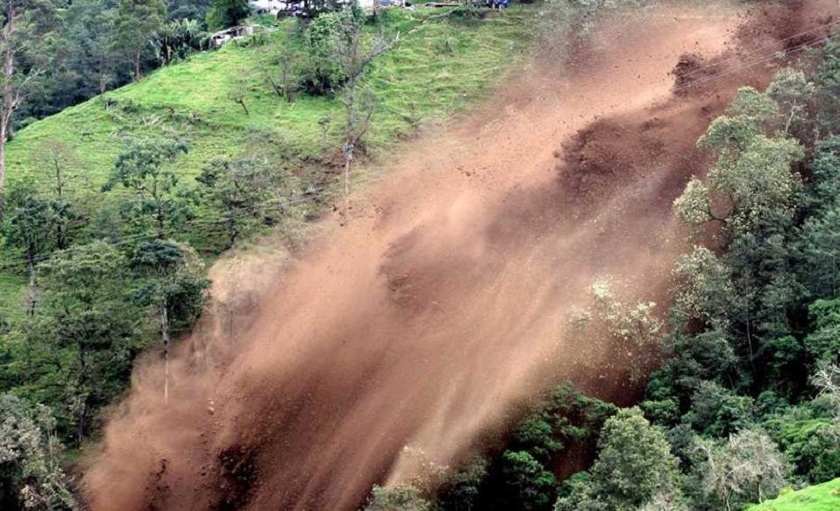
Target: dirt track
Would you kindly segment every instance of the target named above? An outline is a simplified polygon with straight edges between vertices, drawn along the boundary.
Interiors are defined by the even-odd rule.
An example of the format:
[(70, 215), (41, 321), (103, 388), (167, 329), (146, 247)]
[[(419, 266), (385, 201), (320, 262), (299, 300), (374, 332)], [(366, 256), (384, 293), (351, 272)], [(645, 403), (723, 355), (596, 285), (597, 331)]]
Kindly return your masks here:
[[(825, 22), (824, 14), (837, 2), (813, 2), (755, 15), (744, 39), (732, 44), (726, 57), (689, 71), (686, 83), (703, 82), (703, 86), (673, 97), (671, 72), (683, 52), (712, 56), (726, 51), (743, 17), (714, 15), (706, 9), (669, 8), (602, 29), (595, 49), (565, 78), (537, 66), (504, 88), (488, 106), (439, 135), (409, 144), (392, 168), (379, 169), (384, 177), (357, 199), (353, 217), (345, 228), (329, 230), (268, 294), (249, 332), (223, 350), (197, 351), (201, 342), (186, 343), (175, 365), (174, 404), (160, 404), (160, 364), (147, 363), (137, 370), (134, 391), (108, 427), (102, 453), (93, 463), (85, 480), (93, 510), (169, 509), (355, 510), (374, 483), (396, 483), (417, 476), (424, 462), (452, 465), (489, 436), (499, 435), (522, 404), (548, 385), (567, 378), (605, 398), (628, 401), (626, 360), (606, 346), (592, 342), (571, 344), (563, 334), (568, 310), (585, 301), (586, 291), (596, 277), (611, 277), (625, 298), (663, 300), (671, 261), (682, 248), (669, 209), (689, 175), (703, 169), (704, 159), (693, 143), (742, 83), (765, 84), (772, 71), (769, 60), (748, 68), (744, 65), (785, 47), (785, 38)], [(231, 362), (212, 353), (235, 353)]]

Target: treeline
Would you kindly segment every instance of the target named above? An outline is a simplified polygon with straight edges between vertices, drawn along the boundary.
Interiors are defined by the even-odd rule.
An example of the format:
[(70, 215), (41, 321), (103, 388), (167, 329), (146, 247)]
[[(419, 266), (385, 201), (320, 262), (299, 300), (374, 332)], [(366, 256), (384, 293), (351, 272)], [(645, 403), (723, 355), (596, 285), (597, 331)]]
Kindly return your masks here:
[[(567, 386), (556, 388), (518, 427), (506, 447), (494, 457), (476, 459), (451, 475), (433, 492), (445, 469), (432, 467), (418, 479), (393, 488), (374, 488), (367, 510), (445, 510), (614, 511), (743, 510), (748, 505), (775, 497), (785, 488), (814, 484), (840, 477), (840, 136), (840, 43), (830, 39), (820, 55), (797, 69), (781, 69), (765, 92), (743, 87), (724, 114), (713, 122), (698, 144), (716, 159), (705, 179), (692, 179), (673, 207), (689, 231), (696, 248), (681, 257), (673, 269), (672, 304), (661, 344), (667, 356), (663, 365), (651, 377), (643, 400), (634, 408), (622, 409), (586, 397)], [(596, 446), (598, 451), (591, 468), (558, 483), (554, 468), (572, 446)]]

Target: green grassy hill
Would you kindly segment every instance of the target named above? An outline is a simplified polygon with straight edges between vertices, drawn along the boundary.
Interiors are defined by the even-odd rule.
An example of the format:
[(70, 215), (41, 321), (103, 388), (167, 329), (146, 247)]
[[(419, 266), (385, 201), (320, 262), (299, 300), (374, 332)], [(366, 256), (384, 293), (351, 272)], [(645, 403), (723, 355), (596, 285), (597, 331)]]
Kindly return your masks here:
[[(336, 98), (299, 95), (289, 104), (274, 93), (266, 77), (268, 58), (285, 46), (301, 48), (303, 42), (296, 21), (288, 20), (269, 36), (228, 44), (216, 51), (194, 55), (187, 61), (158, 70), (140, 82), (110, 92), (26, 127), (8, 144), (7, 161), (9, 191), (31, 181), (43, 187), (49, 178), (43, 159), (45, 143), (60, 141), (74, 148), (78, 177), (72, 182), (79, 199), (99, 211), (99, 221), (115, 213), (115, 198), (100, 191), (126, 138), (176, 131), (190, 146), (191, 151), (177, 162), (183, 188), (189, 189), (201, 168), (214, 158), (259, 152), (295, 175), (319, 198), (321, 205), (326, 204), (337, 180), (334, 165), (340, 155), (341, 104)], [(400, 37), (397, 44), (387, 53), (375, 61), (367, 79), (377, 97), (377, 107), (366, 143), (366, 154), (372, 158), (383, 157), (396, 142), (414, 135), (420, 125), (436, 124), (478, 100), (528, 53), (531, 11), (524, 7), (493, 14), (481, 20), (452, 20), (445, 9), (387, 10), (377, 24), (366, 29)], [(0, 316), (13, 317), (18, 314), (25, 281), (21, 258), (0, 248)], [(220, 248), (212, 234), (214, 219), (199, 211), (182, 236), (207, 257), (216, 254)], [(248, 113), (230, 97), (234, 90), (244, 90)]]
[(773, 500), (749, 508), (750, 511), (833, 511), (840, 510), (840, 478), (822, 484), (808, 487), (798, 491), (787, 493)]

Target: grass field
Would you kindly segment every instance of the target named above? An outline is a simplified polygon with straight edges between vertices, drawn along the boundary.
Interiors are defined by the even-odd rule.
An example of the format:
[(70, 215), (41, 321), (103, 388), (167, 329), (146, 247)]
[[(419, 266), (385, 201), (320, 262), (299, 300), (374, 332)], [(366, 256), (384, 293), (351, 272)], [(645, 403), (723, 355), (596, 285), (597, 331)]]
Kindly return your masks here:
[(773, 500), (749, 508), (749, 511), (835, 511), (840, 510), (840, 478), (826, 483), (805, 488), (801, 490), (787, 493)]
[[(50, 176), (42, 163), (45, 145), (59, 140), (74, 150), (75, 197), (96, 214), (91, 223), (107, 224), (116, 211), (119, 194), (102, 194), (101, 189), (127, 139), (146, 136), (179, 136), (189, 144), (190, 152), (175, 163), (184, 190), (196, 187), (193, 179), (207, 163), (217, 158), (257, 152), (267, 155), (283, 169), (300, 177), (301, 186), (316, 189), (316, 194), (328, 201), (337, 180), (334, 165), (340, 153), (341, 104), (336, 98), (298, 95), (291, 104), (276, 96), (266, 78), (268, 58), (284, 46), (301, 47), (300, 31), (295, 20), (286, 20), (270, 36), (241, 43), (229, 43), (217, 51), (196, 54), (186, 61), (158, 70), (137, 83), (107, 93), (23, 128), (7, 146), (7, 175), (9, 192), (25, 184), (46, 187)], [(527, 7), (518, 7), (477, 20), (461, 21), (450, 19), (445, 9), (387, 10), (378, 23), (366, 27), (369, 32), (381, 31), (391, 38), (399, 34), (398, 42), (374, 63), (366, 79), (378, 99), (365, 151), (371, 160), (384, 158), (398, 142), (416, 134), (418, 126), (442, 124), (454, 113), (476, 103), (516, 65), (529, 55), (531, 34), (527, 24), (534, 12)], [(19, 312), (25, 266), (20, 256), (0, 248), (0, 316), (13, 317)], [(209, 259), (219, 252), (218, 222), (200, 209), (179, 238), (187, 240)], [(231, 91), (243, 90), (248, 113), (231, 98)]]

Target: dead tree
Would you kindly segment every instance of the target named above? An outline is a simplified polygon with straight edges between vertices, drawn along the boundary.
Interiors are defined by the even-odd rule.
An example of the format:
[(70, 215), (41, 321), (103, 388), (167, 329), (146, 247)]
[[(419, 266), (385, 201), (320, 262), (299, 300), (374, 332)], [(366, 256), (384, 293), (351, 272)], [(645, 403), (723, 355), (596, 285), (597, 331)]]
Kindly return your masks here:
[(399, 34), (390, 41), (379, 35), (369, 44), (364, 43), (362, 35), (362, 23), (348, 15), (342, 18), (333, 46), (334, 56), (341, 67), (346, 80), (340, 93), (340, 97), (345, 113), (345, 118), (342, 151), (344, 161), (343, 178), (344, 218), (346, 222), (349, 212), (350, 176), (356, 148), (367, 132), (375, 106), (375, 98), (371, 90), (361, 86), (361, 80), (373, 60), (387, 51), (399, 38)]

